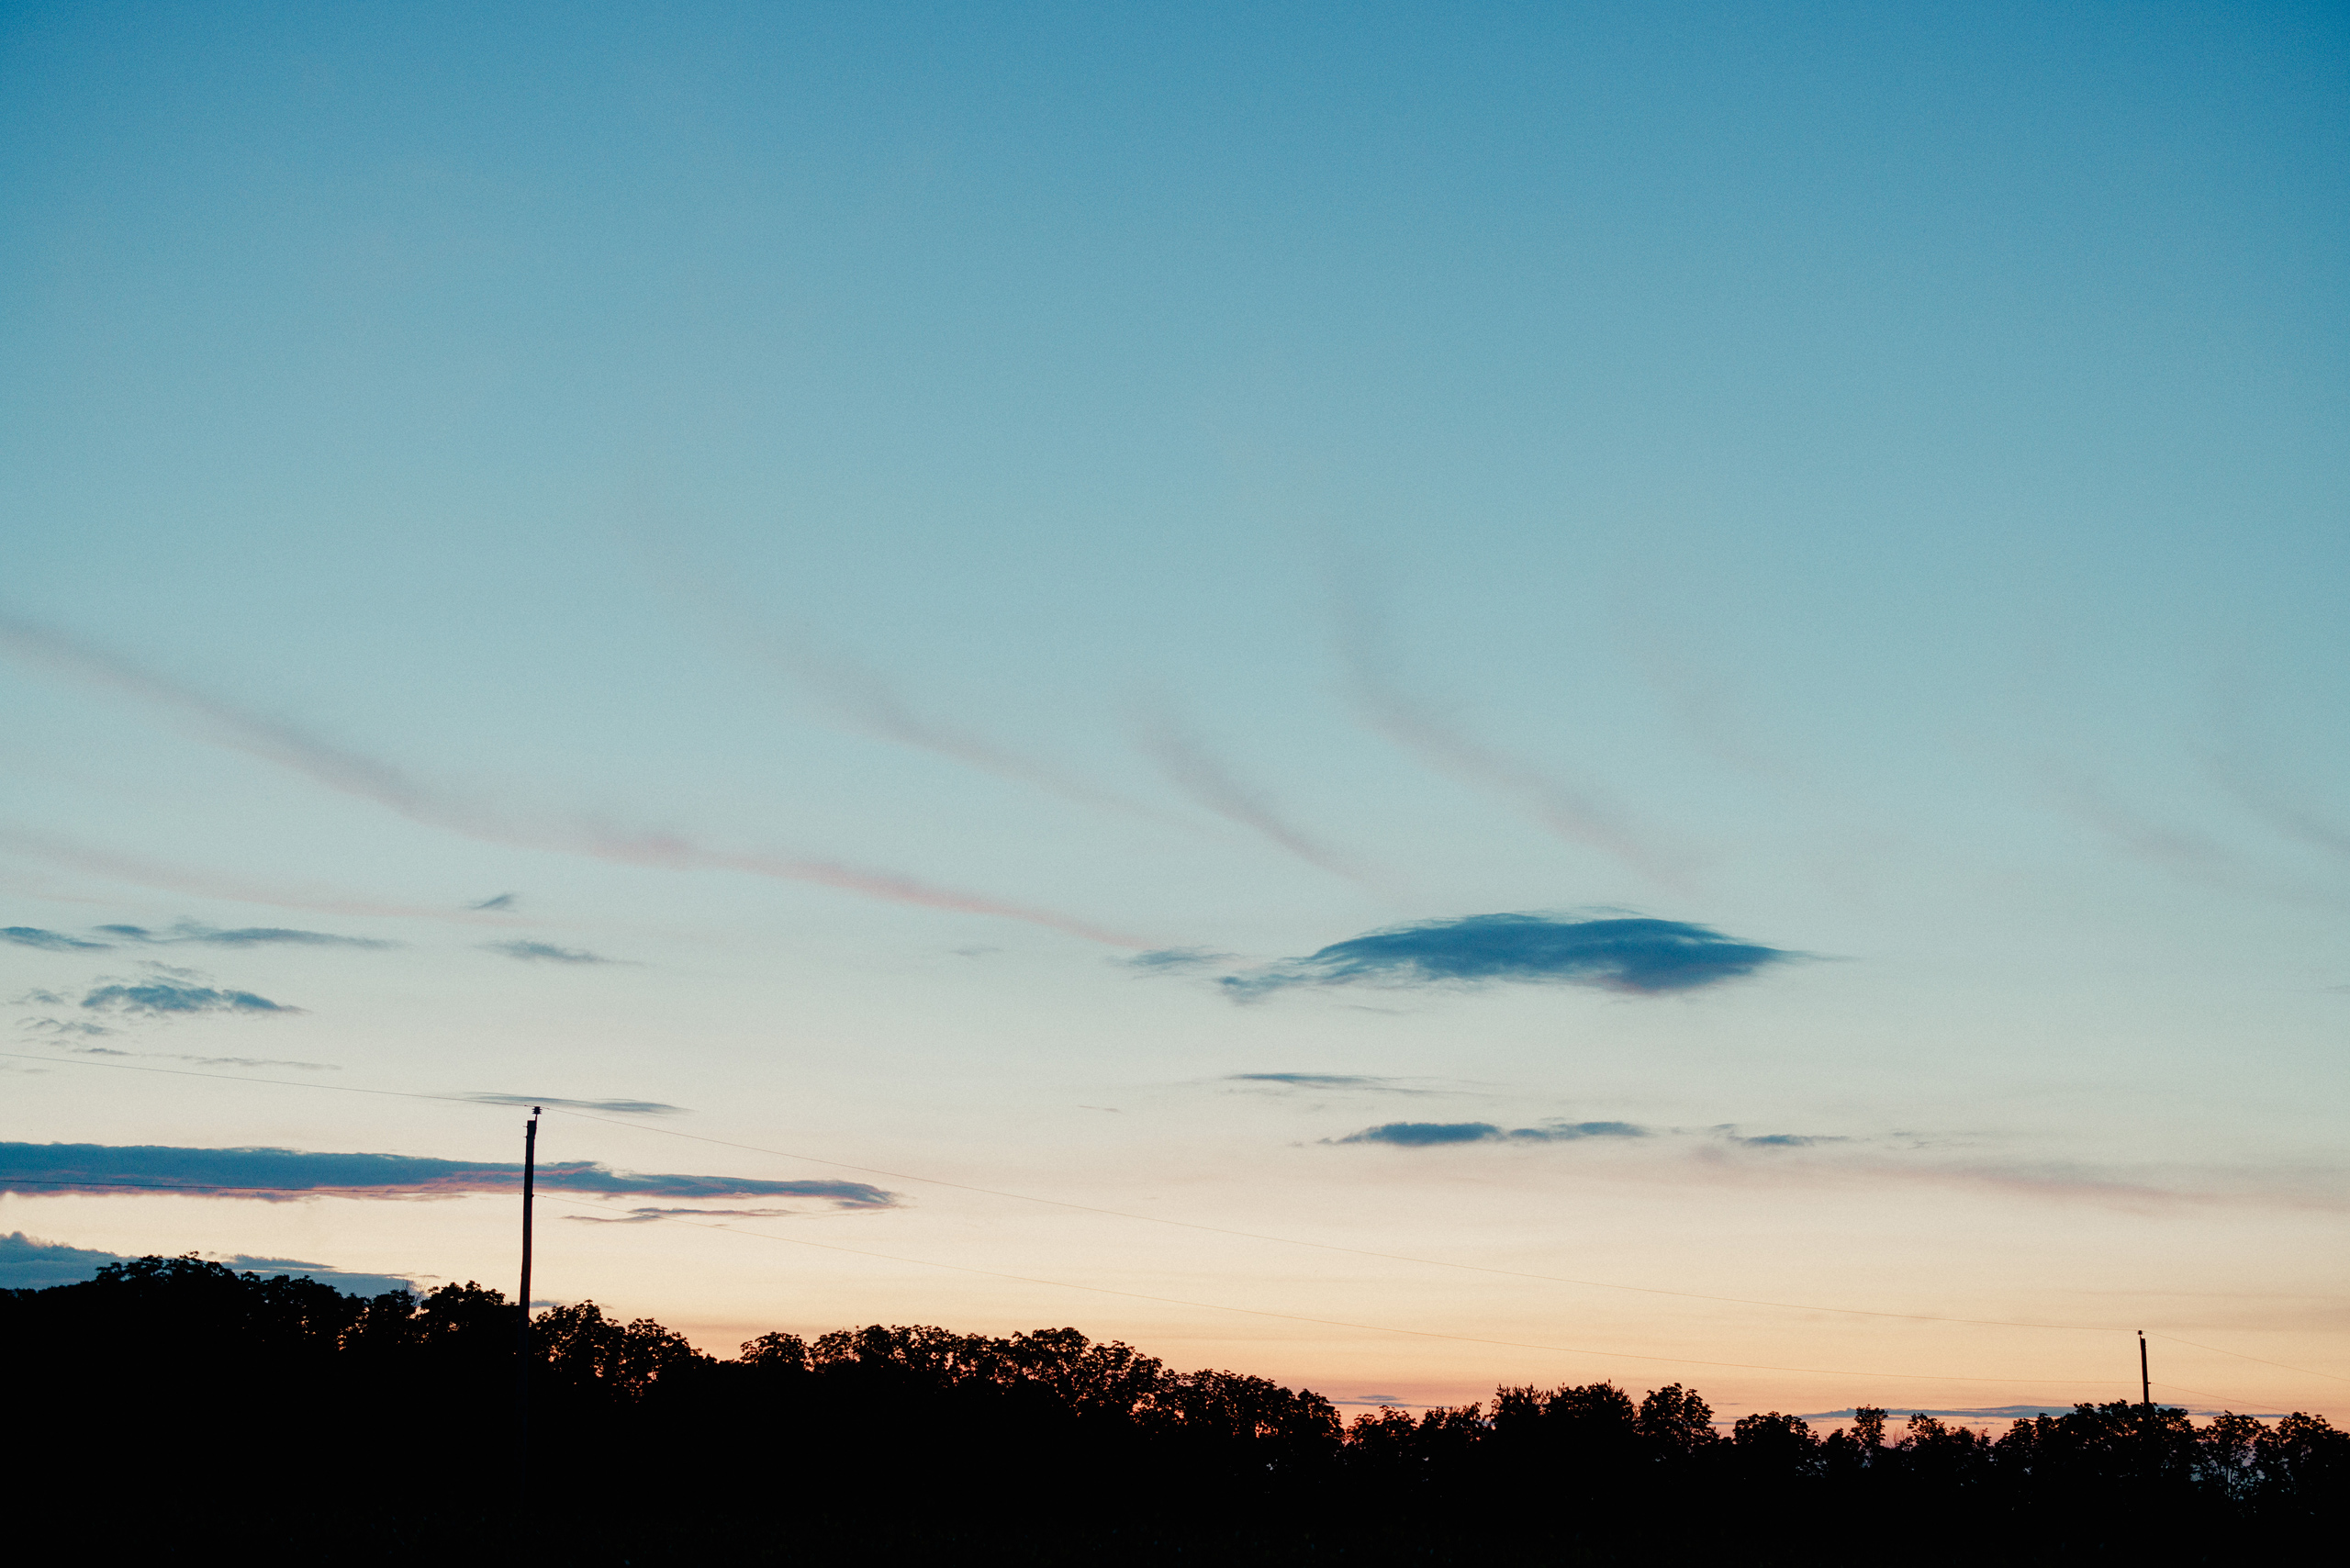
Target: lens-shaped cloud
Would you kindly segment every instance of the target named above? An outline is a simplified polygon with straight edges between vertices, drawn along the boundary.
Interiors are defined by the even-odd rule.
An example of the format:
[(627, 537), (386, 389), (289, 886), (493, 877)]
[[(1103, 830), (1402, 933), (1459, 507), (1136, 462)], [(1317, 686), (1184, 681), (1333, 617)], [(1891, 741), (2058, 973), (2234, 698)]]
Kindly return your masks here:
[(1699, 924), (1651, 918), (1571, 918), (1523, 913), (1491, 913), (1393, 927), (1335, 944), (1305, 958), (1275, 963), (1251, 972), (1225, 976), (1218, 982), (1237, 1000), (1248, 1000), (1285, 988), (1366, 983), (1385, 986), (1475, 986), (1505, 981), (1579, 984), (1640, 995), (1693, 990), (1742, 978), (1799, 955), (1728, 937)]

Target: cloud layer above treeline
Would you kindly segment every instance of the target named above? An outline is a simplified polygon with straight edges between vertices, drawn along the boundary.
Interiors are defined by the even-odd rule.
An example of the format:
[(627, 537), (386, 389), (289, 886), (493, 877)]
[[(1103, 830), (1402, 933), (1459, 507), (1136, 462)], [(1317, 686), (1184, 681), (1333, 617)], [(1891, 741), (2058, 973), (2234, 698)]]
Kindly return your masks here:
[[(215, 1148), (81, 1144), (0, 1143), (0, 1192), (39, 1196), (71, 1193), (100, 1195), (170, 1192), (277, 1201), (324, 1195), (384, 1198), (442, 1197), (519, 1191), (522, 1172), (520, 1163), (468, 1162), (392, 1154), (310, 1152), (278, 1148)], [(866, 1183), (826, 1180), (775, 1181), (710, 1175), (618, 1171), (594, 1160), (538, 1164), (534, 1182), (542, 1191), (678, 1199), (797, 1198), (819, 1200), (843, 1209), (897, 1207), (898, 1196)]]
[[(129, 1256), (40, 1239), (18, 1231), (0, 1237), (0, 1289), (43, 1289), (91, 1280), (106, 1266), (131, 1261)], [(240, 1272), (310, 1278), (345, 1294), (371, 1296), (397, 1291), (417, 1291), (410, 1278), (352, 1271), (299, 1260), (238, 1254), (220, 1260)]]

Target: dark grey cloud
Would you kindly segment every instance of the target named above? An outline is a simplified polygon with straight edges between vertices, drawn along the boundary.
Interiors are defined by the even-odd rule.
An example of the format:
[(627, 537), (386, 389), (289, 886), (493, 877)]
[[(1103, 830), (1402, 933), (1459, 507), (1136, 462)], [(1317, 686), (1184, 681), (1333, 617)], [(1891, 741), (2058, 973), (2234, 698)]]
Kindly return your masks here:
[[(0, 1191), (36, 1195), (79, 1193), (99, 1195), (163, 1190), (281, 1202), (319, 1194), (365, 1197), (437, 1197), (520, 1190), (520, 1163), (460, 1161), (391, 1154), (310, 1152), (279, 1148), (200, 1148), (173, 1147), (0, 1143)], [(829, 1180), (774, 1181), (704, 1175), (618, 1171), (596, 1161), (540, 1163), (534, 1180), (539, 1190), (687, 1200), (800, 1198), (826, 1201), (840, 1208), (897, 1207), (897, 1195), (864, 1183)]]
[(605, 958), (585, 949), (572, 949), (532, 940), (517, 939), (483, 945), (484, 950), (496, 952), (519, 960), (572, 965), (599, 965), (627, 962)]
[(218, 928), (193, 922), (181, 922), (166, 931), (157, 931), (130, 924), (115, 924), (100, 925), (93, 929), (126, 943), (143, 945), (196, 945), (232, 947), (268, 946), (334, 946), (377, 949), (401, 946), (387, 940), (276, 927)]
[(1219, 983), (1238, 1001), (1292, 987), (1353, 984), (1474, 986), (1503, 981), (1579, 984), (1636, 994), (1687, 991), (1739, 979), (1799, 955), (1729, 938), (1706, 927), (1683, 922), (1636, 917), (1571, 918), (1521, 913), (1493, 913), (1388, 928), (1333, 945), (1305, 958), (1280, 962), (1249, 973), (1225, 976)]
[(274, 1002), (249, 991), (156, 981), (106, 984), (92, 988), (78, 1003), (84, 1010), (131, 1017), (163, 1017), (207, 1014), (241, 1015), (286, 1014), (302, 1013), (304, 1009)]
[(1646, 1137), (1649, 1130), (1628, 1123), (1550, 1121), (1537, 1126), (1505, 1130), (1496, 1125), (1483, 1122), (1449, 1123), (1397, 1122), (1367, 1128), (1343, 1137), (1323, 1141), (1337, 1144), (1383, 1144), (1399, 1147), (1426, 1147), (1483, 1142), (1560, 1142), (1595, 1138)]
[(515, 1106), (551, 1106), (570, 1109), (635, 1114), (685, 1114), (687, 1108), (661, 1103), (624, 1099), (583, 1100), (548, 1096), (477, 1092), (460, 1095), (455, 1097), (481, 1103)]
[(509, 911), (516, 907), (520, 899), (520, 894), (513, 892), (505, 892), (466, 906), (472, 912), (500, 912)]
[(27, 926), (0, 927), (0, 939), (17, 945), (50, 951), (90, 951), (109, 949), (113, 944), (79, 938), (62, 933)]
[[(19, 1231), (0, 1237), (0, 1289), (41, 1289), (89, 1280), (106, 1265), (130, 1261), (128, 1256), (38, 1239)], [(237, 1270), (271, 1277), (281, 1275), (312, 1278), (346, 1294), (370, 1296), (403, 1290), (415, 1292), (415, 1284), (408, 1278), (350, 1271), (303, 1260), (238, 1254), (219, 1260)]]

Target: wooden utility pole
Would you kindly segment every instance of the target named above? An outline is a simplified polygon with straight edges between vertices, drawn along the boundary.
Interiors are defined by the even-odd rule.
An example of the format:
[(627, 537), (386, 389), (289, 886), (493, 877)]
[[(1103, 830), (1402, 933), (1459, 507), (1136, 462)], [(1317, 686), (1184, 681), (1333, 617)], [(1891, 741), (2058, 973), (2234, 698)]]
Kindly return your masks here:
[(536, 1135), (542, 1108), (534, 1105), (527, 1121), (522, 1180), (522, 1225), (516, 1355), (518, 1425), (520, 1440), (520, 1468), (523, 1481), (527, 1486), (530, 1456), (531, 1320), (532, 1244), (532, 1215)]
[(2147, 1418), (2151, 1423), (2152, 1415), (2150, 1377), (2148, 1368), (2148, 1356), (2146, 1340), (2143, 1329), (2138, 1331), (2138, 1339), (2141, 1355), (2142, 1386), (2142, 1406)]

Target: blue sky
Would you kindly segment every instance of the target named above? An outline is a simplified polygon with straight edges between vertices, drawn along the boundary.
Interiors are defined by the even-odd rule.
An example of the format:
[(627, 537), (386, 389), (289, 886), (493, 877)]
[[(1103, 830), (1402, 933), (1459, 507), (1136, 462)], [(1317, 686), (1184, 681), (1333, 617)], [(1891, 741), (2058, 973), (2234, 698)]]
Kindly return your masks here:
[[(2125, 1343), (1607, 1293), (1475, 1269), (1929, 1316), (2150, 1327), (2184, 1338), (2182, 1402), (2323, 1408), (2341, 1383), (2350, 828), (2344, 778), (2344, 28), (2329, 6), (1678, 6), (6, 7), (0, 22), (0, 280), (7, 570), (0, 585), (0, 925), (23, 1142), (511, 1162), (517, 1111), (468, 1095), (555, 1095), (549, 1157), (741, 1182), (878, 1181), (899, 1203), (553, 1230), (542, 1285), (726, 1338), (856, 1320), (1082, 1324), (1170, 1357), (1434, 1400), (1509, 1379), (1701, 1381), (1722, 1408), (2062, 1401), (2131, 1359)], [(0, 1226), (76, 1249), (315, 1259), (375, 1276), (505, 1279), (509, 1199), (282, 1201), (14, 1191)], [(1327, 1245), (1323, 1251), (991, 1197), (998, 1191)], [(845, 1253), (722, 1234), (723, 1223), (817, 1235)]]

